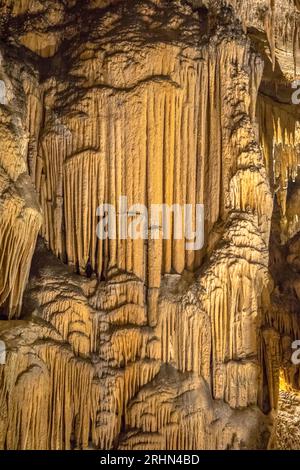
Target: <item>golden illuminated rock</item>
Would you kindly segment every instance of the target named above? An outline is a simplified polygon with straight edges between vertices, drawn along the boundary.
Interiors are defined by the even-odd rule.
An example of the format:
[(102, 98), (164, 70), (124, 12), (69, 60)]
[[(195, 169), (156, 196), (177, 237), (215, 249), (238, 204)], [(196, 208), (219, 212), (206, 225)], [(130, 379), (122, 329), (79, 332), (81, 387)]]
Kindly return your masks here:
[[(298, 367), (291, 362), (292, 342), (300, 338), (299, 145), (300, 104), (293, 103), (294, 81), (300, 78), (300, 4), (291, 0), (115, 1), (0, 1), (1, 22), (0, 107), (0, 338), (6, 345), (6, 362), (0, 366), (0, 449), (255, 449), (276, 448), (283, 432), (289, 433), (290, 407), (300, 386)], [(184, 239), (177, 239), (173, 222), (168, 239), (164, 239), (159, 226), (157, 239), (115, 239), (99, 240), (97, 207), (105, 203), (117, 207), (118, 220), (123, 215), (117, 204), (123, 195), (131, 205), (176, 204), (204, 204), (204, 247), (188, 251)], [(280, 448), (297, 448), (300, 435), (282, 441)], [(286, 389), (279, 400), (279, 388), (284, 381)]]

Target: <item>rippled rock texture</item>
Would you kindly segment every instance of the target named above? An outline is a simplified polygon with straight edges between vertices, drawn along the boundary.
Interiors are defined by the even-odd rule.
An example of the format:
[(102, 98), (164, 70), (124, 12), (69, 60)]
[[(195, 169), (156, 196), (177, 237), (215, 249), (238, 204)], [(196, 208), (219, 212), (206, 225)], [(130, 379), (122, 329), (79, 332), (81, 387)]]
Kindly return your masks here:
[[(278, 409), (279, 387), (295, 391), (300, 387), (299, 367), (291, 362), (291, 343), (300, 338), (300, 223), (299, 131), (300, 107), (293, 98), (300, 73), (300, 4), (298, 0), (205, 0), (201, 1), (1, 0), (0, 7), (0, 336), (6, 348), (6, 363), (0, 366), (0, 449), (262, 449), (273, 447), (297, 448), (300, 438), (289, 436), (298, 418)], [(102, 202), (116, 206), (121, 195), (131, 204), (205, 204), (205, 245), (200, 251), (187, 251), (184, 240), (177, 240), (172, 226), (169, 239), (133, 240), (129, 239), (101, 240), (97, 237), (97, 208)], [(299, 403), (281, 392), (288, 405), (298, 413)]]

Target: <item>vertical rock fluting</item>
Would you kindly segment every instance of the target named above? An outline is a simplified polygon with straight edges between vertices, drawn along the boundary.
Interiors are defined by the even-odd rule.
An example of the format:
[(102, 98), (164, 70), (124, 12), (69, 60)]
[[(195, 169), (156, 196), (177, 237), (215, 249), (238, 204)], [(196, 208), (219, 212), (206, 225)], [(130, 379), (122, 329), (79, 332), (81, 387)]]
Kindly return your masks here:
[(1, 248), (0, 255), (0, 307), (4, 308), (6, 315), (10, 318), (20, 315), (24, 289), (28, 278), (31, 259), (35, 246), (37, 237), (42, 221), (41, 213), (35, 193), (30, 181), (27, 168), (28, 134), (25, 130), (25, 115), (16, 111), (25, 99), (24, 95), (15, 96), (17, 89), (21, 95), (22, 85), (26, 87), (26, 70), (20, 77), (16, 76), (21, 69), (16, 64), (11, 71), (11, 79), (6, 71), (7, 65), (5, 59), (0, 52), (0, 74), (2, 81), (0, 111), (0, 137), (1, 141), (0, 154), (0, 244)]
[[(272, 432), (273, 416), (278, 407), (280, 371), (289, 385), (298, 388), (298, 369), (290, 364), (291, 341), (299, 337), (298, 299), (290, 293), (291, 281), (297, 294), (298, 278), (290, 275), (298, 266), (297, 219), (298, 114), (284, 94), (298, 70), (298, 14), (291, 0), (255, 2), (252, 9), (245, 1), (118, 1), (47, 1), (42, 4), (36, 1), (2, 2), (3, 19), (0, 25), (6, 47), (0, 70), (8, 94), (0, 107), (0, 301), (1, 310), (0, 337), (7, 347), (6, 365), (0, 365), (0, 447), (6, 449), (216, 449), (267, 448)], [(99, 240), (97, 208), (104, 202), (116, 206), (118, 221), (123, 215), (119, 197), (126, 196), (128, 207), (134, 204), (205, 204), (205, 246), (199, 251), (186, 251), (185, 240), (177, 240), (171, 223), (170, 237), (164, 240), (160, 226), (158, 238)], [(280, 25), (280, 13), (286, 16), (286, 29)], [(278, 274), (286, 272), (286, 287)], [(39, 230), (41, 237), (31, 260)], [(278, 84), (277, 96), (269, 82)], [(296, 180), (292, 193), (289, 183)]]

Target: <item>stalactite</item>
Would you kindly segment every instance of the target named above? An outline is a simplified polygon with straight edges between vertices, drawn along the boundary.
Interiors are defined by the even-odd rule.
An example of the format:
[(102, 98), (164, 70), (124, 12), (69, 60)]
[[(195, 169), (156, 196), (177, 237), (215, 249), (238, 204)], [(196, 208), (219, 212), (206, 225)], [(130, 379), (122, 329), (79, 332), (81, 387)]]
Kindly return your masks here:
[(281, 209), (281, 222), (283, 235), (282, 236), (285, 240), (289, 229), (289, 222), (287, 216), (287, 204), (288, 186), (290, 180), (295, 181), (298, 174), (299, 162), (299, 131), (296, 117), (292, 112), (290, 105), (279, 105), (268, 98), (263, 96), (259, 96), (257, 112), (261, 134), (260, 136), (266, 164), (270, 177), (273, 189), (276, 195), (277, 201)]
[[(144, 2), (89, 2), (81, 6), (88, 20), (84, 20), (75, 2), (47, 2), (48, 9), (34, 1), (24, 0), (15, 5), (11, 2), (6, 27), (12, 34), (14, 21), (28, 11), (32, 13), (15, 37), (13, 64), (24, 50), (24, 73), (16, 66), (8, 89), (22, 89), (22, 103), (16, 102), (19, 114), (11, 107), (0, 104), (0, 241), (0, 306), (8, 318), (22, 314), (31, 320), (0, 325), (0, 337), (7, 347), (7, 363), (0, 366), (0, 447), (4, 449), (210, 449), (267, 448), (274, 413), (278, 407), (280, 371), (289, 387), (300, 387), (298, 369), (290, 365), (291, 342), (299, 335), (297, 308), (300, 296), (298, 241), (289, 237), (297, 232), (297, 190), (293, 201), (287, 197), (290, 180), (298, 184), (299, 132), (296, 113), (289, 106), (264, 93), (267, 73), (276, 80), (279, 67), (286, 85), (297, 68), (299, 34), (298, 15), (280, 25), (280, 0), (254, 1), (252, 9), (241, 0), (209, 1), (199, 10), (192, 10), (188, 2), (159, 0)], [(97, 238), (97, 209), (103, 202), (115, 206), (117, 222), (128, 215), (130, 205), (177, 204), (204, 204), (205, 246), (197, 251), (187, 250), (184, 239), (175, 239), (175, 213), (170, 218), (170, 237), (164, 237), (161, 218), (155, 228), (156, 238), (134, 240), (120, 236), (103, 240)], [(271, 226), (277, 224), (276, 203), (280, 208), (280, 242), (289, 242), (279, 249), (270, 238)], [(283, 16), (288, 19), (295, 12), (291, 0), (284, 0)], [(289, 274), (288, 283), (275, 281), (281, 267)], [(128, 210), (119, 207), (119, 196), (127, 196)], [(31, 260), (39, 229), (41, 237)], [(21, 306), (25, 285), (24, 311)]]
[(37, 236), (41, 223), (40, 210), (35, 197), (34, 191), (27, 173), (26, 159), (27, 145), (27, 139), (24, 129), (22, 119), (12, 112), (12, 102), (14, 97), (10, 96), (6, 104), (0, 106), (0, 137), (1, 141), (0, 158), (0, 288), (0, 307), (4, 308), (4, 315), (10, 318), (20, 315), (23, 294), (28, 277), (31, 259), (34, 249)]

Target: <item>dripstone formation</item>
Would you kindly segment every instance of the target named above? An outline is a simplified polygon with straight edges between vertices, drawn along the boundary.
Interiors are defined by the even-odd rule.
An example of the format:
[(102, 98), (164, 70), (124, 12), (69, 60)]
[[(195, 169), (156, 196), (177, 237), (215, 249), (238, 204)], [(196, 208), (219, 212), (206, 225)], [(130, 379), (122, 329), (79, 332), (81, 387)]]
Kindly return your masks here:
[[(0, 366), (0, 449), (186, 449), (300, 449), (300, 385), (299, 366), (292, 361), (292, 343), (300, 338), (300, 82), (300, 0), (113, 0), (0, 0), (0, 338), (6, 349), (5, 363)], [(106, 203), (116, 207), (121, 196), (126, 196), (129, 204), (204, 205), (204, 248), (187, 251), (184, 239), (177, 239), (173, 223), (167, 240), (159, 229), (159, 237), (145, 239), (117, 238), (102, 240), (97, 235), (99, 205)]]

